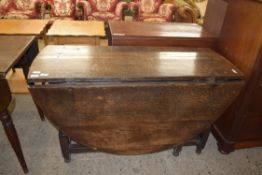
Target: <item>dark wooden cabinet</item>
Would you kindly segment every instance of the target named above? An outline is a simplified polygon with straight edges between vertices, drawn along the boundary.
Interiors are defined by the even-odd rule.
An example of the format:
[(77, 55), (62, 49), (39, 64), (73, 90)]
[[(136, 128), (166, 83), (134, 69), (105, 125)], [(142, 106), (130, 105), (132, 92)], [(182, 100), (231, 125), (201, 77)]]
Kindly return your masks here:
[(236, 149), (252, 147), (258, 146), (262, 146), (262, 69), (262, 21), (261, 23), (262, 15), (262, 2), (252, 0), (248, 1), (244, 0), (234, 0), (228, 1), (227, 9), (217, 46), (217, 51), (224, 56), (240, 69), (244, 73), (247, 83), (239, 96), (235, 101), (215, 123), (213, 129), (213, 133), (218, 141), (219, 150), (224, 153), (228, 153)]

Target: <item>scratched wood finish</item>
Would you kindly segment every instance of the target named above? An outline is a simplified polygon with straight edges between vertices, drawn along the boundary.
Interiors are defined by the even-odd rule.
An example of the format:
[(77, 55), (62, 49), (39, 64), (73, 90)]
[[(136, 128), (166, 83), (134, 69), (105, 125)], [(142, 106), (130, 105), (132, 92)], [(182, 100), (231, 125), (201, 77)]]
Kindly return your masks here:
[[(47, 46), (38, 56), (31, 67), (28, 79), (30, 92), (38, 106), (42, 109), (46, 117), (61, 131), (77, 142), (97, 150), (118, 154), (144, 154), (163, 150), (183, 143), (210, 126), (238, 94), (244, 82), (242, 74), (230, 63), (210, 49), (196, 49), (186, 50), (182, 48), (132, 47), (98, 47), (76, 46)], [(55, 67), (51, 65), (60, 65)]]
[[(145, 81), (178, 80), (192, 80), (196, 77), (200, 79), (208, 79), (212, 78), (221, 79), (238, 79), (242, 77), (241, 73), (235, 66), (218, 54), (210, 49), (198, 48), (182, 48), (160, 47), (148, 47), (118, 46), (107, 47), (99, 46), (55, 46), (49, 45), (42, 50), (34, 61), (30, 70), (29, 82), (44, 81), (52, 82), (57, 81), (66, 81), (70, 79), (81, 81), (134, 81), (141, 80)], [(43, 74), (43, 76), (31, 76), (35, 70)], [(46, 74), (49, 76), (44, 76)]]
[(8, 71), (18, 62), (25, 52), (30, 46), (35, 37), (31, 36), (0, 36), (0, 78), (4, 78)]
[(126, 21), (124, 22), (118, 22), (110, 21), (109, 24), (110, 31), (109, 44), (117, 46), (123, 45), (130, 46), (170, 46), (172, 47), (177, 46), (182, 47), (180, 46), (189, 47), (214, 47), (217, 38), (209, 32), (202, 27), (196, 24), (190, 23), (153, 23), (131, 22)]
[(52, 37), (55, 41), (55, 44), (72, 44), (99, 45), (99, 38), (105, 36), (105, 30), (104, 23), (100, 21), (74, 21), (62, 20), (58, 20), (53, 23), (53, 24), (47, 33), (48, 39), (48, 43), (50, 43)]
[(47, 36), (101, 36), (101, 37), (105, 36), (104, 23), (100, 21), (80, 21), (62, 20), (56, 20), (48, 31), (47, 34)]
[(48, 20), (24, 20), (6, 19), (1, 19), (0, 22), (0, 34), (3, 35), (39, 35), (43, 33), (48, 23)]

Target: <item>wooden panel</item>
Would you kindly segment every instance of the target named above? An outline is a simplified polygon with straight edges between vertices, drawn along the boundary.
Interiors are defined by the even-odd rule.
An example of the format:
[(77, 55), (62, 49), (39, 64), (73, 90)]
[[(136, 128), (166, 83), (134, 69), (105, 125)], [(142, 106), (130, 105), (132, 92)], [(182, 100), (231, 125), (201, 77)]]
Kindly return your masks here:
[(209, 49), (198, 49), (145, 47), (106, 47), (84, 46), (46, 46), (40, 53), (32, 65), (30, 71), (29, 82), (42, 81), (69, 81), (66, 79), (74, 79), (74, 81), (138, 81), (152, 81), (177, 80), (188, 81), (193, 79), (209, 81), (210, 79), (219, 80), (239, 80), (243, 78), (242, 73), (232, 64), (215, 52)]
[(262, 120), (262, 115), (261, 115), (257, 117), (251, 117), (249, 116), (253, 114), (252, 113), (248, 113), (245, 119), (240, 131), (236, 140), (255, 140), (262, 139)]
[(111, 83), (96, 85), (92, 85), (92, 83), (79, 83), (74, 85), (69, 82), (65, 84), (38, 86), (31, 86), (30, 91), (37, 104), (52, 123), (60, 130), (77, 142), (102, 151), (119, 154), (141, 154), (159, 151), (172, 147), (174, 145), (181, 144), (211, 125), (229, 104), (239, 92), (244, 82), (239, 81), (237, 82), (229, 82), (214, 84), (209, 84), (196, 82), (186, 83), (161, 82), (133, 83)]
[(206, 29), (214, 35), (219, 37), (224, 21), (225, 16), (227, 11), (228, 3), (228, 1), (226, 0), (208, 0), (204, 23), (203, 25), (205, 29)]
[(104, 23), (100, 21), (80, 21), (60, 20), (56, 20), (49, 30), (48, 31), (47, 35), (50, 36), (101, 36), (101, 37), (105, 36)]
[(215, 41), (217, 41), (213, 38), (209, 39), (195, 38), (182, 38), (158, 37), (144, 37), (146, 38), (138, 37), (132, 37), (120, 36), (116, 36), (112, 38), (112, 43), (108, 45), (119, 46), (154, 46), (159, 47), (163, 46), (168, 47), (198, 47), (211, 48), (215, 48)]
[(261, 125), (261, 111), (255, 103), (260, 103), (261, 99), (259, 99), (260, 93), (258, 86), (262, 76), (262, 30), (262, 25), (261, 21), (262, 17), (262, 3), (259, 1), (249, 0), (251, 1), (243, 0), (236, 0), (234, 1), (228, 1), (229, 3), (227, 12), (218, 45), (218, 51), (222, 53), (227, 58), (243, 72), (247, 80), (247, 84), (236, 100), (216, 122), (213, 131), (218, 141), (219, 150), (225, 153), (231, 152), (235, 149), (240, 148), (256, 146), (262, 146), (261, 137), (261, 132), (258, 125)]
[[(66, 44), (77, 45), (98, 45), (100, 44), (99, 39), (100, 41), (99, 37), (82, 37), (84, 36), (79, 37), (75, 36), (76, 37), (70, 36), (69, 37), (63, 36), (58, 36), (54, 37), (48, 37), (48, 44), (54, 44), (62, 45)], [(50, 42), (51, 39), (51, 43)], [(53, 39), (53, 43), (52, 41)]]
[(255, 93), (254, 97), (250, 103), (251, 103), (253, 104), (249, 106), (251, 107), (247, 110), (250, 112), (256, 113), (258, 114), (254, 116), (261, 116), (262, 118), (262, 86), (260, 83), (260, 85), (257, 89)]
[[(36, 37), (30, 36), (0, 36), (0, 77), (3, 78), (4, 78), (7, 73), (18, 61), (25, 52), (30, 46), (35, 38)], [(1, 24), (1, 19), (0, 22)]]
[(24, 20), (6, 19), (1, 19), (0, 22), (0, 34), (5, 35), (39, 35), (44, 32), (45, 28), (48, 23), (48, 20)]
[(196, 24), (182, 23), (153, 23), (131, 22), (116, 22), (110, 21), (109, 26), (111, 34), (110, 43), (112, 45), (124, 45), (129, 46), (127, 45), (140, 46), (187, 46), (192, 47), (196, 46), (203, 47), (213, 47), (216, 40), (216, 37), (200, 26)]
[(262, 25), (261, 21), (262, 17), (262, 7), (261, 2), (255, 1), (251, 1), (247, 2), (244, 0), (238, 0), (235, 3), (231, 2), (229, 3), (228, 10), (221, 36), (219, 40), (219, 51), (235, 65), (244, 73), (246, 77), (249, 77), (254, 64), (262, 42)]

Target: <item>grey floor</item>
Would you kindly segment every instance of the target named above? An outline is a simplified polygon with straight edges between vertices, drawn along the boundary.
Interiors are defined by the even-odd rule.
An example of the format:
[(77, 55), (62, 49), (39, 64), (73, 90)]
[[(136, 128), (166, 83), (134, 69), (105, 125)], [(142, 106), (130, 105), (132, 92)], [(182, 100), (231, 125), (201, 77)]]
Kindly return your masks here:
[[(235, 175), (262, 175), (262, 148), (255, 148), (236, 151), (228, 155), (222, 155), (217, 150), (216, 142), (212, 136), (209, 139), (205, 149), (201, 155), (194, 154), (195, 147), (188, 147), (184, 149), (179, 157), (173, 157), (171, 149), (166, 151), (149, 155), (135, 156), (119, 156), (101, 153), (73, 154), (71, 163), (64, 163), (60, 150), (57, 131), (48, 121), (41, 122), (35, 108), (29, 95), (16, 95), (17, 99), (17, 106), (12, 116), (18, 132), (23, 149), (24, 155), (29, 168), (29, 175), (62, 175), (66, 174), (73, 175), (91, 174), (98, 175), (130, 175), (134, 174), (157, 175)], [(23, 174), (15, 155), (10, 146), (5, 136), (3, 129), (0, 129), (0, 174), (15, 175)]]

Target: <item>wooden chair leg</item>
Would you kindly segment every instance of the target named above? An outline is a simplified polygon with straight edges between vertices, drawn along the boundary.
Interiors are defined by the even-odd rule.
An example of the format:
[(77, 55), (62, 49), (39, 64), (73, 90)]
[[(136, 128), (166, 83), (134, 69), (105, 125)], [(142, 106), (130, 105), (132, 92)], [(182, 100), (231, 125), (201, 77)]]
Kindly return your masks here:
[(2, 122), (2, 124), (4, 128), (6, 135), (12, 147), (16, 154), (22, 168), (24, 172), (24, 173), (28, 173), (28, 169), (23, 155), (19, 139), (17, 135), (17, 133), (11, 118), (10, 114), (6, 111), (6, 113), (5, 111), (1, 117), (0, 115), (0, 119)]
[(60, 143), (62, 154), (66, 163), (69, 163), (71, 161), (71, 157), (69, 148), (70, 144), (70, 138), (62, 132), (60, 130), (59, 133), (59, 137)]

